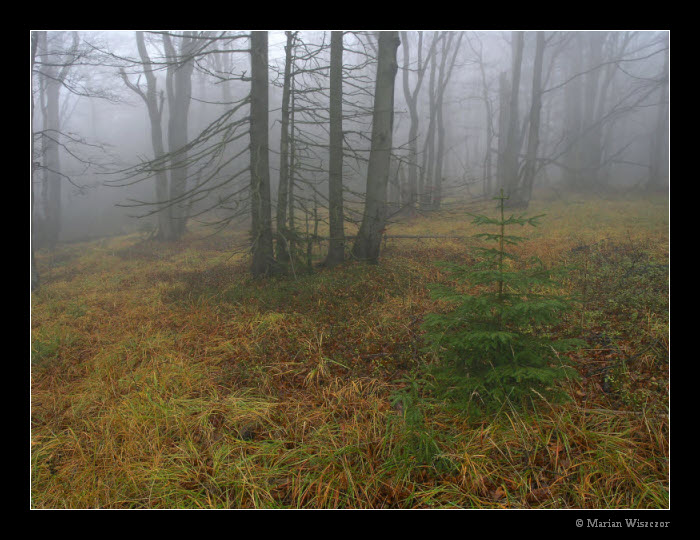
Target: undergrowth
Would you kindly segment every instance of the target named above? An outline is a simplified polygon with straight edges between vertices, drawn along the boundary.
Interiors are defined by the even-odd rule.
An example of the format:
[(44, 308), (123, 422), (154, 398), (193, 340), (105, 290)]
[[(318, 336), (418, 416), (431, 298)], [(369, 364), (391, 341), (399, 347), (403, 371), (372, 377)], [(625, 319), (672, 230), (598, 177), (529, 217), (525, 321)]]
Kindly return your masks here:
[[(442, 259), (465, 265), (473, 261), (469, 243), (459, 239), (389, 239), (379, 267), (348, 263), (336, 269), (256, 281), (248, 278), (246, 259), (227, 253), (239, 232), (214, 241), (195, 230), (179, 245), (161, 246), (134, 235), (59, 247), (55, 254), (37, 253), (43, 287), (32, 296), (31, 429), (31, 506), (41, 508), (668, 508), (668, 249), (666, 205), (641, 201), (594, 201), (536, 203), (533, 213), (547, 212), (549, 221), (517, 248), (521, 256), (575, 267), (564, 284), (586, 300), (550, 331), (556, 337), (577, 333), (588, 345), (568, 355), (581, 378), (564, 383), (571, 402), (559, 404), (543, 400), (525, 412), (506, 405), (479, 419), (470, 418), (425, 393), (435, 356), (425, 351), (422, 324), (426, 314), (448, 308), (444, 301), (430, 297), (428, 283), (456, 286), (455, 278), (434, 263)], [(392, 224), (390, 234), (473, 235), (476, 231), (465, 216), (466, 209), (447, 204), (443, 214)]]

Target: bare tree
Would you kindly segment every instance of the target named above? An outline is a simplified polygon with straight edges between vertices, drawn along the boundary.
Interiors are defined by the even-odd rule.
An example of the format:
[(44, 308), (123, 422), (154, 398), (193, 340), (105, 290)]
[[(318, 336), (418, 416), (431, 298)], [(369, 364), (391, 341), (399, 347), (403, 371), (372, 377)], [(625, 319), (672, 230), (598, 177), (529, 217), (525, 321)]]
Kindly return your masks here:
[(254, 277), (260, 277), (268, 275), (275, 270), (276, 264), (273, 254), (273, 238), (271, 216), (268, 117), (268, 31), (255, 31), (251, 33), (250, 44), (251, 72), (250, 141), (251, 202), (252, 234), (252, 261), (251, 272)]
[(667, 34), (664, 40), (665, 49), (664, 62), (660, 80), (660, 93), (655, 126), (651, 139), (649, 175), (648, 188), (654, 190), (661, 190), (665, 188), (667, 179), (668, 141), (668, 116), (669, 112), (668, 97), (669, 71), (669, 41)]
[[(493, 109), (489, 92), (489, 87), (485, 67), (485, 62), (483, 56), (483, 44), (477, 33), (472, 41), (467, 35), (467, 41), (471, 50), (475, 54), (481, 80), (481, 95), (484, 105), (486, 131), (486, 148), (484, 158), (484, 177), (483, 192), (485, 196), (489, 196), (492, 191), (492, 143), (494, 138)], [(473, 41), (478, 42), (478, 48), (474, 45)], [(500, 112), (503, 113), (503, 107)]]
[(371, 147), (367, 175), (365, 207), (361, 224), (351, 253), (355, 259), (377, 263), (380, 251), (381, 242), (386, 223), (386, 192), (389, 173), (392, 142), (394, 107), (394, 85), (397, 69), (396, 52), (400, 43), (397, 31), (382, 31), (378, 37), (378, 60), (375, 89)]
[(527, 143), (522, 186), (517, 192), (513, 194), (516, 200), (511, 202), (511, 206), (527, 207), (531, 197), (536, 171), (536, 161), (539, 142), (540, 120), (542, 104), (542, 96), (541, 92), (543, 61), (545, 46), (545, 32), (537, 32), (532, 82), (532, 92)]
[(410, 45), (408, 32), (403, 31), (401, 35), (404, 62), (402, 78), (404, 95), (410, 113), (410, 124), (408, 138), (408, 198), (407, 205), (413, 210), (417, 201), (418, 185), (418, 166), (417, 162), (418, 150), (417, 138), (418, 138), (419, 119), (417, 102), (419, 93), (422, 85), (426, 69), (434, 58), (438, 39), (434, 36), (424, 63), (422, 59), (423, 50), (423, 32), (418, 32), (417, 57), (417, 62), (415, 70), (417, 77), (412, 91), (409, 84), (410, 64)]
[(276, 214), (277, 240), (277, 248), (276, 252), (278, 261), (283, 262), (289, 260), (289, 236), (287, 230), (287, 220), (289, 181), (290, 153), (289, 137), (290, 133), (290, 93), (292, 73), (294, 42), (297, 34), (287, 30), (286, 35), (284, 74), (281, 114), (280, 159)]
[(169, 229), (166, 236), (168, 240), (177, 240), (184, 234), (187, 218), (187, 210), (188, 206), (185, 201), (181, 200), (187, 185), (187, 169), (188, 117), (191, 100), (192, 84), (191, 79), (194, 67), (193, 57), (197, 47), (197, 41), (193, 32), (187, 31), (179, 40), (179, 48), (174, 44), (170, 34), (165, 31), (162, 35), (166, 60), (168, 62), (166, 74), (166, 91), (168, 98), (168, 143), (171, 159), (169, 199), (176, 202), (169, 206)]
[[(35, 261), (35, 246), (32, 240), (30, 231), (30, 245), (31, 259), (30, 264), (31, 268), (30, 289), (33, 291), (38, 289), (40, 285), (40, 278)], [(32, 163), (30, 177), (30, 186), (32, 230), (34, 226), (34, 172), (37, 168), (34, 161), (34, 137), (32, 136), (31, 141), (31, 147)], [(33, 74), (39, 40), (39, 36), (36, 32), (31, 34), (31, 53), (30, 76), (30, 89), (32, 86)], [(34, 130), (33, 126), (34, 122), (34, 98), (32, 92), (31, 107), (31, 111), (32, 135)]]
[(330, 136), (329, 153), (329, 229), (330, 238), (329, 250), (324, 264), (331, 267), (341, 263), (344, 259), (344, 248), (345, 242), (344, 231), (343, 192), (343, 156), (342, 79), (343, 57), (343, 32), (334, 30), (331, 35), (330, 82), (329, 125)]
[[(123, 68), (119, 71), (126, 86), (142, 98), (146, 105), (149, 117), (151, 141), (155, 158), (160, 161), (165, 155), (162, 127), (162, 116), (165, 97), (163, 90), (158, 93), (157, 82), (152, 63), (145, 44), (143, 31), (136, 31), (136, 43), (146, 81), (146, 88), (145, 93), (138, 83), (132, 83)], [(161, 203), (168, 200), (168, 174), (165, 168), (159, 167), (155, 172), (155, 185), (156, 201)], [(165, 240), (170, 239), (170, 228), (168, 212), (158, 212), (158, 229), (156, 234), (158, 239)]]
[(511, 73), (507, 132), (503, 134), (499, 133), (499, 137), (505, 135), (505, 144), (503, 160), (503, 166), (504, 174), (502, 179), (504, 183), (504, 191), (508, 196), (512, 195), (517, 188), (519, 165), (518, 155), (520, 147), (519, 128), (519, 115), (518, 111), (520, 82), (524, 42), (524, 32), (515, 30), (512, 34), (512, 66)]
[(72, 32), (72, 44), (64, 49), (65, 32), (53, 32), (50, 40), (45, 30), (38, 34), (38, 46), (41, 63), (39, 70), (41, 81), (41, 103), (44, 122), (42, 133), (43, 165), (47, 192), (45, 212), (45, 231), (49, 248), (54, 249), (58, 241), (61, 225), (61, 195), (62, 177), (59, 148), (61, 144), (60, 105), (60, 93), (70, 70), (78, 56), (79, 37), (77, 32)]
[[(435, 170), (432, 174), (433, 178), (432, 187), (433, 185), (431, 207), (434, 210), (439, 210), (441, 205), (442, 195), (442, 188), (445, 145), (445, 130), (443, 112), (443, 107), (445, 92), (452, 74), (461, 41), (464, 33), (459, 31), (456, 43), (453, 45), (455, 33), (451, 32), (446, 41), (443, 41), (442, 56), (438, 78), (437, 93), (435, 101), (437, 136), (437, 144), (435, 162)], [(446, 68), (448, 56), (453, 46), (455, 47), (448, 67)]]

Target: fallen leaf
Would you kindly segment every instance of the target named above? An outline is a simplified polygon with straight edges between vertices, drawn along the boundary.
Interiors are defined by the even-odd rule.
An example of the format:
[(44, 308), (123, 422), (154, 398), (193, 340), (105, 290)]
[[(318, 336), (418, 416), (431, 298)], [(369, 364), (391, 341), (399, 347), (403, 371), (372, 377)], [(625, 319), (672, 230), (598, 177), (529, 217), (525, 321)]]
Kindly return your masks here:
[(494, 500), (499, 500), (505, 496), (506, 494), (505, 490), (503, 486), (499, 486), (494, 492), (492, 496)]

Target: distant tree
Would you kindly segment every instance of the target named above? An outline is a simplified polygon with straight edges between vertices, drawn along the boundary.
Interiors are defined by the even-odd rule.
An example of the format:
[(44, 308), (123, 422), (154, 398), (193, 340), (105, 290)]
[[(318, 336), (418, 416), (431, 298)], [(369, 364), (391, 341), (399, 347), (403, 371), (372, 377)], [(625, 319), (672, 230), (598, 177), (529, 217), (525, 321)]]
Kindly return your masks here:
[(526, 153), (522, 180), (512, 196), (516, 199), (509, 207), (527, 207), (531, 197), (535, 177), (537, 170), (537, 155), (539, 143), (542, 100), (541, 90), (543, 61), (545, 46), (545, 32), (537, 32), (535, 54), (533, 68), (531, 102)]
[(397, 31), (382, 31), (378, 37), (378, 58), (373, 111), (371, 147), (367, 173), (365, 209), (357, 237), (352, 249), (352, 256), (356, 259), (374, 263), (378, 262), (382, 237), (386, 223), (386, 195), (390, 166), (392, 143), (394, 108), (394, 85), (397, 68), (396, 54), (400, 41)]
[(664, 40), (665, 49), (664, 61), (660, 81), (659, 100), (655, 125), (651, 140), (649, 174), (648, 188), (651, 190), (660, 190), (665, 189), (668, 175), (667, 167), (668, 153), (668, 122), (669, 106), (668, 102), (669, 66), (669, 40), (667, 35)]
[(410, 117), (410, 125), (408, 135), (408, 186), (407, 190), (408, 196), (407, 204), (411, 209), (415, 209), (419, 190), (418, 181), (418, 130), (419, 126), (418, 97), (428, 65), (432, 62), (435, 55), (438, 40), (436, 34), (432, 40), (424, 62), (422, 57), (423, 51), (423, 32), (418, 32), (418, 39), (416, 57), (417, 57), (415, 70), (416, 78), (412, 91), (409, 82), (409, 77), (411, 70), (410, 45), (408, 32), (403, 31), (401, 35), (403, 54), (402, 80), (403, 84), (404, 98), (408, 106)]
[[(484, 107), (486, 130), (486, 148), (484, 158), (484, 178), (483, 191), (484, 195), (488, 196), (492, 194), (492, 168), (493, 164), (492, 153), (492, 145), (494, 137), (494, 113), (491, 101), (489, 84), (487, 79), (485, 62), (483, 56), (483, 44), (477, 33), (474, 33), (473, 40), (467, 35), (467, 41), (472, 52), (475, 54), (481, 80), (481, 97), (484, 103)], [(503, 113), (503, 107), (500, 112)]]
[(498, 88), (499, 102), (498, 131), (496, 169), (497, 186), (502, 189), (506, 184), (506, 143), (510, 122), (509, 116), (510, 110), (509, 106), (511, 90), (507, 72), (503, 71), (499, 74), (499, 90)]
[[(188, 119), (192, 93), (192, 76), (195, 58), (208, 44), (204, 33), (186, 32), (182, 35), (162, 32), (161, 37), (165, 52), (162, 60), (152, 60), (147, 50), (143, 31), (135, 31), (136, 42), (140, 60), (139, 66), (146, 79), (146, 90), (142, 89), (138, 82), (132, 83), (124, 67), (119, 71), (126, 86), (142, 98), (147, 107), (155, 163), (160, 164), (152, 170), (156, 180), (156, 203), (159, 207), (157, 238), (164, 241), (178, 241), (184, 232), (190, 208), (189, 199), (185, 195), (188, 177)], [(165, 66), (165, 90), (158, 91), (158, 82), (155, 71)], [(166, 134), (168, 149), (165, 148), (162, 122), (164, 106), (167, 102), (168, 120)]]
[[(448, 38), (443, 43), (440, 66), (438, 77), (435, 105), (437, 140), (437, 146), (435, 152), (435, 170), (431, 171), (432, 181), (432, 187), (431, 192), (432, 196), (431, 207), (434, 210), (439, 210), (441, 205), (442, 197), (442, 190), (443, 172), (445, 153), (445, 136), (444, 115), (443, 115), (445, 91), (451, 77), (462, 38), (464, 34), (462, 31), (457, 34), (450, 32)], [(448, 63), (448, 56), (453, 49), (452, 56)], [(456, 34), (458, 36), (455, 43), (454, 38)]]
[(188, 155), (186, 147), (188, 142), (188, 120), (192, 89), (192, 75), (194, 67), (194, 54), (202, 45), (196, 38), (195, 32), (188, 31), (178, 39), (179, 46), (173, 43), (173, 39), (167, 31), (162, 36), (167, 64), (166, 77), (166, 91), (168, 98), (168, 144), (171, 161), (169, 199), (172, 203), (169, 207), (169, 229), (166, 236), (168, 240), (178, 240), (184, 233), (188, 217), (187, 212), (188, 205), (183, 196), (187, 188)]
[[(418, 184), (420, 208), (424, 211), (429, 210), (431, 205), (431, 193), (432, 187), (431, 176), (434, 170), (434, 157), (436, 125), (437, 121), (436, 78), (438, 64), (436, 57), (431, 64), (428, 93), (428, 127), (423, 147), (422, 158), (422, 162)], [(437, 42), (445, 39), (446, 34), (435, 31), (433, 35), (433, 42)]]
[[(144, 38), (144, 31), (135, 31), (136, 43), (146, 81), (146, 88), (145, 92), (137, 83), (132, 83), (123, 68), (119, 71), (126, 86), (142, 98), (146, 105), (149, 117), (151, 141), (155, 158), (160, 161), (166, 155), (163, 138), (162, 116), (165, 97), (163, 90), (158, 91), (156, 77), (154, 73), (154, 67), (147, 50)], [(168, 170), (160, 166), (155, 172), (155, 185), (156, 201), (163, 203), (168, 200)], [(171, 239), (169, 217), (167, 211), (157, 213), (158, 229), (155, 237), (163, 241)]]
[(61, 227), (61, 188), (64, 175), (61, 171), (60, 148), (63, 143), (60, 119), (60, 93), (71, 69), (79, 56), (79, 36), (77, 32), (71, 32), (71, 44), (66, 46), (65, 41), (67, 36), (65, 32), (52, 32), (50, 40), (46, 31), (39, 31), (37, 35), (37, 45), (40, 61), (38, 69), (40, 80), (40, 96), (43, 121), (42, 138), (42, 147), (44, 178), (46, 189), (44, 230), (49, 250), (55, 248), (59, 238)]
[[(645, 32), (581, 32), (572, 33), (565, 59), (569, 67), (564, 80), (543, 90), (543, 94), (564, 88), (565, 115), (563, 147), (550, 154), (547, 159), (563, 169), (563, 178), (569, 188), (579, 190), (606, 188), (610, 178), (609, 169), (612, 164), (618, 163), (646, 167), (649, 161), (622, 159), (623, 155), (639, 135), (623, 135), (626, 130), (632, 134), (639, 130), (628, 123), (638, 124), (642, 118), (640, 112), (651, 105), (650, 100), (659, 88), (657, 78), (647, 73), (644, 64), (666, 50), (657, 33)], [(640, 70), (632, 70), (632, 66), (639, 66)]]
[[(40, 285), (40, 278), (35, 261), (35, 244), (30, 237), (30, 244), (31, 260), (30, 264), (31, 268), (30, 287), (32, 291), (37, 290)], [(30, 176), (30, 191), (31, 203), (32, 227), (34, 227), (34, 203), (35, 199), (34, 194), (34, 172), (36, 169), (34, 159), (34, 138), (32, 135), (31, 144), (32, 166)], [(35, 32), (31, 36), (31, 53), (30, 76), (30, 84), (32, 81), (35, 61), (38, 48), (39, 34)], [(31, 109), (32, 134), (34, 131), (34, 97), (32, 91)]]
[(505, 142), (503, 161), (503, 187), (505, 192), (508, 197), (517, 190), (518, 182), (520, 141), (519, 134), (519, 94), (524, 44), (524, 32), (515, 30), (512, 34), (512, 62), (509, 95), (507, 133), (499, 133), (499, 137), (504, 136)]

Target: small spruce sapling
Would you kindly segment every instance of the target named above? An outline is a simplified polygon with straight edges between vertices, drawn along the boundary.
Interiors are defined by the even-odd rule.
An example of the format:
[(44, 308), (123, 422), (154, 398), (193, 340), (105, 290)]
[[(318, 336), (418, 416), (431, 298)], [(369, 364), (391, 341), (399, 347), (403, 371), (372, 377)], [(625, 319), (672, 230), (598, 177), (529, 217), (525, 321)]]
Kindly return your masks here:
[(506, 246), (518, 245), (523, 239), (505, 232), (511, 226), (537, 226), (542, 215), (530, 217), (524, 215), (504, 217), (504, 202), (507, 198), (501, 189), (500, 195), (493, 198), (498, 201), (499, 218), (470, 214), (478, 226), (497, 226), (497, 232), (485, 232), (475, 236), (495, 246), (476, 248), (480, 261), (472, 266), (444, 263), (456, 279), (472, 286), (473, 294), (462, 292), (450, 287), (437, 285), (432, 288), (433, 297), (454, 303), (456, 308), (445, 314), (434, 313), (426, 316), (423, 326), (429, 347), (441, 360), (435, 372), (436, 381), (447, 395), (471, 409), (474, 404), (484, 412), (495, 409), (505, 402), (522, 405), (539, 396), (549, 399), (565, 398), (566, 394), (556, 384), (564, 378), (576, 378), (577, 374), (559, 353), (576, 348), (583, 343), (574, 339), (555, 339), (546, 332), (571, 306), (570, 300), (556, 293), (555, 270), (546, 268), (538, 259), (533, 259), (528, 268), (517, 270), (518, 256), (506, 250)]

